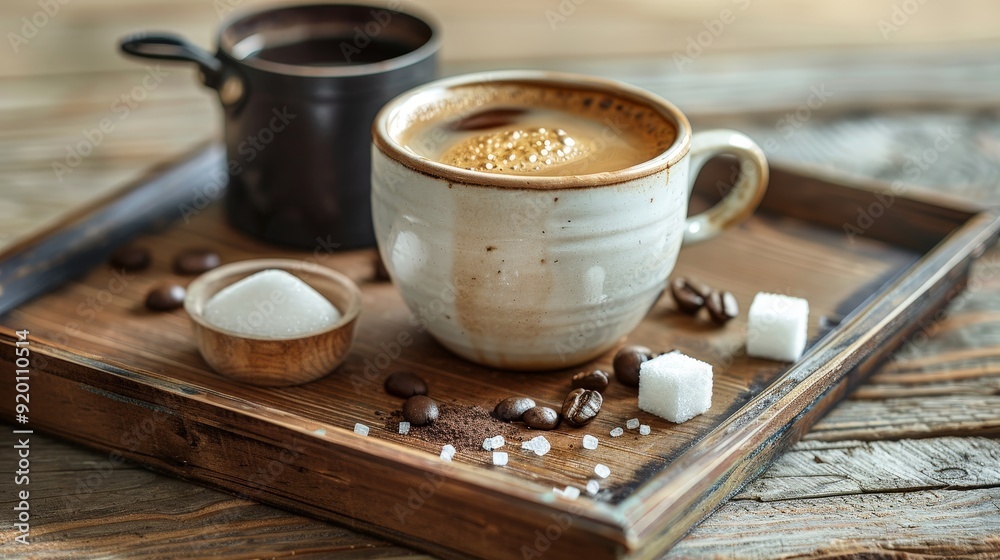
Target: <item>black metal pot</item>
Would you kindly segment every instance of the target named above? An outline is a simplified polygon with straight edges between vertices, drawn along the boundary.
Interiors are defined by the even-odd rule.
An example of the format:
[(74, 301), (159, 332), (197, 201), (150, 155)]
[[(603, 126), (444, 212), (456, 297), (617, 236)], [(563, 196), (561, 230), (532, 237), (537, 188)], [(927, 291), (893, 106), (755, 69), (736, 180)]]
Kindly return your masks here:
[(219, 31), (217, 52), (214, 56), (177, 36), (165, 33), (141, 33), (122, 39), (121, 49), (128, 54), (146, 58), (195, 62), (199, 66), (202, 82), (217, 91), (224, 110), (229, 179), (226, 200), (227, 217), (234, 226), (261, 239), (306, 248), (337, 246), (344, 249), (374, 245), (370, 206), (370, 129), (378, 109), (394, 96), (434, 78), (440, 41), (436, 29), (424, 19), (398, 11), (392, 1), (386, 6), (327, 4), (281, 7), (248, 13), (225, 23)]

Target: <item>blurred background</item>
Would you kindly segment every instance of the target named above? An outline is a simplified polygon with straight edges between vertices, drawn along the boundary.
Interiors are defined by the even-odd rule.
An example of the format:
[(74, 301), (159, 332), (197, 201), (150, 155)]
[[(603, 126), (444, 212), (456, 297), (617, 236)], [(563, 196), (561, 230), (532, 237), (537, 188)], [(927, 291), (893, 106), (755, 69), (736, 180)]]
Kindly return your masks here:
[[(719, 19), (722, 10), (730, 9), (736, 18), (707, 47), (713, 52), (744, 52), (750, 50), (794, 50), (822, 48), (889, 48), (910, 45), (948, 45), (996, 42), (1000, 37), (1000, 4), (987, 0), (843, 0), (824, 2), (813, 0), (502, 0), (497, 2), (452, 0), (399, 0), (403, 10), (412, 5), (437, 17), (444, 29), (444, 60), (464, 61), (656, 55), (668, 55), (684, 50), (688, 39), (702, 31), (706, 20)], [(4, 51), (3, 76), (118, 70), (130, 66), (109, 48), (117, 37), (140, 28), (178, 29), (203, 46), (212, 44), (217, 23), (235, 10), (295, 2), (246, 0), (50, 0), (61, 9), (22, 53), (12, 57), (9, 48)], [(5, 0), (0, 8), (0, 30), (18, 31), (22, 17), (31, 16), (45, 0)], [(896, 32), (879, 24), (880, 20), (897, 28)], [(901, 12), (892, 22), (895, 8)]]
[[(496, 2), (448, 0), (401, 0), (397, 5), (434, 15), (443, 31), (443, 74), (498, 68), (550, 68), (610, 76), (643, 86), (672, 100), (690, 115), (696, 128), (723, 125), (748, 131), (774, 160), (821, 166), (851, 174), (928, 186), (950, 183), (954, 191), (993, 200), (993, 187), (1000, 178), (1000, 136), (996, 119), (1000, 90), (1000, 3), (989, 0), (709, 0), (504, 0)], [(253, 0), (4, 0), (0, 6), (0, 26), (6, 42), (0, 51), (0, 248), (65, 217), (83, 205), (112, 193), (157, 163), (175, 158), (219, 133), (220, 121), (214, 93), (200, 86), (190, 65), (165, 65), (150, 78), (151, 66), (117, 53), (118, 38), (141, 29), (176, 31), (214, 51), (214, 34), (222, 18), (266, 3)], [(942, 134), (951, 134), (955, 148), (939, 153), (933, 166), (907, 175), (907, 157)], [(115, 127), (78, 160), (70, 152), (104, 117), (113, 116)], [(376, 0), (373, 4), (396, 6), (396, 0)]]

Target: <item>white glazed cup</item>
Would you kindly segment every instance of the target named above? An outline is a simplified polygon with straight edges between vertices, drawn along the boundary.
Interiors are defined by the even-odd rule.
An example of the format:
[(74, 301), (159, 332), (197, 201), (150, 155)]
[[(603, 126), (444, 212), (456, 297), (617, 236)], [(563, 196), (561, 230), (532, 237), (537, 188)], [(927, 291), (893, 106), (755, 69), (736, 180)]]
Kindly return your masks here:
[[(372, 210), (377, 244), (387, 269), (413, 314), (412, 325), (429, 331), (444, 347), (471, 361), (503, 369), (542, 370), (565, 368), (585, 362), (613, 348), (641, 321), (663, 291), (682, 244), (706, 240), (750, 216), (763, 196), (769, 172), (762, 150), (744, 134), (728, 130), (712, 130), (692, 135), (688, 120), (675, 106), (645, 90), (610, 80), (551, 72), (514, 71), (465, 75), (436, 81), (409, 91), (386, 104), (373, 124)], [(559, 177), (491, 174), (456, 168), (417, 155), (403, 146), (399, 138), (421, 109), (449, 98), (449, 92), (460, 87), (513, 84), (589, 91), (639, 104), (659, 113), (676, 128), (676, 139), (665, 151), (642, 163), (618, 171)], [(686, 219), (692, 180), (706, 161), (722, 153), (737, 157), (743, 173), (732, 190), (715, 207)]]

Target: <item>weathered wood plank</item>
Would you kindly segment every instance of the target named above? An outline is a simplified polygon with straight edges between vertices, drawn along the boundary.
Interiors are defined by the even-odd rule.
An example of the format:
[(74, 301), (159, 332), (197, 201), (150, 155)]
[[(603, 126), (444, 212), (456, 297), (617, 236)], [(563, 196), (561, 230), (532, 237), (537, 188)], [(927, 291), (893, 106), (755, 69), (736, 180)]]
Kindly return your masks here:
[(945, 489), (952, 490), (1000, 487), (1000, 440), (970, 437), (966, 438), (938, 438), (923, 440), (877, 441), (872, 442), (844, 441), (831, 445), (825, 442), (809, 441), (800, 443), (778, 460), (767, 472), (734, 498), (740, 500), (772, 501), (890, 492), (907, 492), (920, 490)]
[(791, 501), (761, 502), (750, 500), (734, 500), (705, 523), (696, 528), (668, 554), (666, 558), (704, 558), (721, 557), (746, 559), (769, 558), (888, 558), (991, 559), (1000, 555), (1000, 540), (995, 530), (1000, 524), (1000, 487), (970, 490), (939, 490), (811, 498)]
[(1000, 437), (1000, 395), (941, 395), (932, 399), (920, 397), (892, 398), (877, 401), (867, 400), (849, 400), (842, 403), (802, 439), (827, 441), (856, 440), (870, 441), (874, 440), (935, 437), (954, 435)]
[[(32, 435), (31, 494), (32, 527), (29, 546), (11, 543), (15, 533), (6, 523), (0, 532), (0, 556), (10, 559), (89, 558), (132, 558), (139, 559), (192, 558), (225, 554), (227, 558), (329, 557), (360, 558), (425, 558), (408, 550), (346, 528), (286, 512), (150, 472), (114, 458), (39, 435)], [(4, 477), (0, 484), (0, 507), (10, 510), (15, 489), (12, 477)], [(6, 449), (15, 443), (9, 430), (0, 431), (0, 445)]]

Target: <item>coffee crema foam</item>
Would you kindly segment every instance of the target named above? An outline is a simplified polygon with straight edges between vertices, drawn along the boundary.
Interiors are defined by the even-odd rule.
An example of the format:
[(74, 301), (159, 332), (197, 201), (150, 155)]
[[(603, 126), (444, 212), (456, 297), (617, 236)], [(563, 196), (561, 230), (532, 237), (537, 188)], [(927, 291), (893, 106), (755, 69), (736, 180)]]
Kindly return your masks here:
[(539, 83), (496, 82), (450, 88), (442, 97), (419, 108), (404, 122), (393, 124), (399, 143), (416, 155), (454, 167), (480, 172), (519, 175), (552, 176), (574, 176), (621, 170), (647, 161), (668, 150), (676, 138), (676, 127), (666, 117), (647, 105), (605, 92), (562, 87)]

